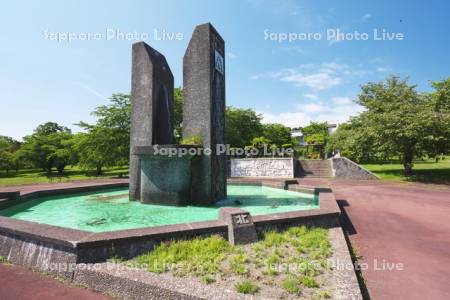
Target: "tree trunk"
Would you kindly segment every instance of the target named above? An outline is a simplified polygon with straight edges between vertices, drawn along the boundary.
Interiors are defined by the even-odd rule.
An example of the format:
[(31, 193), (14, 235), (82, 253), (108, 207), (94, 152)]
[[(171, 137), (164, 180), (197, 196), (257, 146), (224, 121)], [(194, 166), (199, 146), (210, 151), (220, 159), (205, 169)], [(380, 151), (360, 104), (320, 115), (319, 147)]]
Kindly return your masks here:
[(409, 176), (412, 175), (412, 162), (405, 162), (403, 163), (404, 167), (404, 171), (405, 175)]
[(413, 157), (412, 153), (409, 151), (408, 151), (404, 153), (403, 158), (404, 173), (407, 177), (408, 176), (412, 175), (412, 171), (413, 163), (412, 164)]
[(102, 166), (98, 165), (97, 164), (96, 171), (96, 175), (101, 175), (102, 173)]
[(62, 175), (63, 171), (65, 167), (66, 166), (58, 166), (57, 169), (59, 175)]

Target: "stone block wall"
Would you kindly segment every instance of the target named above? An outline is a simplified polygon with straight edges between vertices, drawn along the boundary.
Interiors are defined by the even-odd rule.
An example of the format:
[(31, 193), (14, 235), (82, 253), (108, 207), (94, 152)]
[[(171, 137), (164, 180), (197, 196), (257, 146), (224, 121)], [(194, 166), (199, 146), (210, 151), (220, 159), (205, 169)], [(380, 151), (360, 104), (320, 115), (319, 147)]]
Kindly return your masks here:
[(294, 178), (294, 158), (246, 158), (244, 159), (230, 159), (230, 173), (231, 177), (281, 177)]
[(368, 180), (378, 180), (379, 178), (378, 176), (354, 162), (347, 158), (343, 157), (337, 158), (331, 158), (332, 163), (333, 177), (339, 179), (347, 179)]

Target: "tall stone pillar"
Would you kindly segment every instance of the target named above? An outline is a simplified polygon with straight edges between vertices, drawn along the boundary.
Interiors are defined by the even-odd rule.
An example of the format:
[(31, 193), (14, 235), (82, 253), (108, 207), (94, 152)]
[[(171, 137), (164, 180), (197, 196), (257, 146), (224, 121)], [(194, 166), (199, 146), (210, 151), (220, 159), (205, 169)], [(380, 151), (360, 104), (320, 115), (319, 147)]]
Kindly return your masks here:
[(192, 168), (192, 189), (191, 198), (194, 204), (209, 204), (226, 197), (226, 159), (224, 154), (218, 156), (216, 149), (216, 144), (225, 144), (225, 44), (223, 39), (211, 24), (207, 23), (196, 27), (183, 58), (183, 138), (188, 138), (192, 136), (201, 136), (203, 147), (212, 149), (211, 155), (204, 155), (196, 160)]
[(172, 73), (164, 56), (144, 42), (139, 42), (132, 45), (132, 83), (130, 149), (130, 170), (129, 174), (130, 182), (130, 200), (139, 200), (141, 191), (141, 167), (139, 158), (135, 152), (136, 147), (143, 146), (149, 146), (157, 144), (169, 144), (173, 143), (173, 95), (174, 81)]

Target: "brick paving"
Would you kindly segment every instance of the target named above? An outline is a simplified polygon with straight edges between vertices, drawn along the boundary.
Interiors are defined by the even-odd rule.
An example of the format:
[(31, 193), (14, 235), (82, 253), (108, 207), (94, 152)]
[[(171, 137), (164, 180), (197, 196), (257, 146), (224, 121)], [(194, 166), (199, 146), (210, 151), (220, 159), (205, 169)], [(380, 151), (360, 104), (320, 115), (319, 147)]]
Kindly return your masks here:
[(22, 267), (3, 264), (0, 263), (0, 299), (5, 300), (50, 300), (54, 299), (75, 300), (104, 300), (113, 299), (108, 297), (83, 288), (78, 287), (66, 284), (63, 283), (29, 270)]

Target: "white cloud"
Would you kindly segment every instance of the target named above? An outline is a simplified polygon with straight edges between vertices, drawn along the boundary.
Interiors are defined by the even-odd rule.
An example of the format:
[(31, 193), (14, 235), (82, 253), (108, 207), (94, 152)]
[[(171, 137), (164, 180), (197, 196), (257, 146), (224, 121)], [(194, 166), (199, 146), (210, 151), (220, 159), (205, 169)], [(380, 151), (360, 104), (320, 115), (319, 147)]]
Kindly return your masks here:
[(311, 100), (317, 100), (318, 98), (318, 96), (314, 94), (304, 94), (303, 96), (308, 99)]
[(306, 86), (312, 89), (317, 90), (322, 90), (327, 89), (340, 84), (342, 79), (331, 74), (322, 72), (322, 73), (311, 74), (309, 75), (296, 73), (280, 77), (280, 80), (293, 83), (297, 86), (301, 87), (302, 86)]
[(372, 15), (368, 13), (364, 14), (361, 18), (361, 21), (364, 22), (368, 20), (372, 17)]
[(364, 70), (352, 68), (348, 65), (334, 62), (327, 62), (329, 63), (313, 64), (305, 64), (292, 68), (281, 69), (277, 71), (254, 75), (249, 78), (253, 79), (270, 78), (291, 83), (299, 87), (307, 87), (314, 91), (323, 90), (331, 88), (340, 85), (343, 81), (343, 77), (356, 76), (361, 76), (365, 74)]
[(363, 108), (357, 104), (353, 103), (348, 97), (334, 97), (330, 103), (318, 103), (312, 102), (296, 105), (294, 110), (290, 112), (273, 113), (265, 111), (258, 113), (261, 113), (263, 117), (263, 123), (281, 123), (290, 127), (307, 126), (311, 121), (321, 122), (338, 123), (343, 123), (349, 120), (350, 117), (355, 116), (362, 112)]
[(351, 104), (352, 102), (350, 98), (348, 97), (333, 97), (332, 100), (335, 104), (340, 105), (344, 105)]
[(280, 123), (284, 124), (284, 125), (292, 128), (293, 127), (304, 126), (308, 124), (309, 124), (312, 119), (309, 115), (302, 112), (287, 112), (278, 114), (274, 114), (266, 112), (258, 112), (261, 113), (263, 117), (262, 122), (267, 124), (268, 123)]
[(390, 71), (390, 69), (388, 68), (382, 67), (378, 67), (377, 66), (376, 71), (380, 73), (385, 73)]
[(311, 103), (300, 104), (296, 105), (297, 110), (302, 111), (306, 111), (309, 113), (315, 113), (322, 112), (327, 110), (327, 107), (324, 105), (320, 103), (319, 103), (309, 102)]
[(237, 55), (234, 53), (229, 51), (228, 53), (228, 57), (231, 59), (233, 59), (237, 58)]
[(326, 63), (314, 64), (303, 64), (290, 68), (286, 68), (270, 72), (255, 74), (249, 77), (252, 80), (272, 79), (292, 84), (294, 87), (307, 88), (306, 90), (301, 90), (306, 94), (303, 94), (304, 98), (311, 101), (315, 101), (319, 99), (317, 93), (323, 90), (327, 90), (349, 82), (353, 82), (356, 77), (359, 80), (368, 74), (374, 73), (364, 69), (362, 64), (354, 66), (335, 62), (324, 62)]

